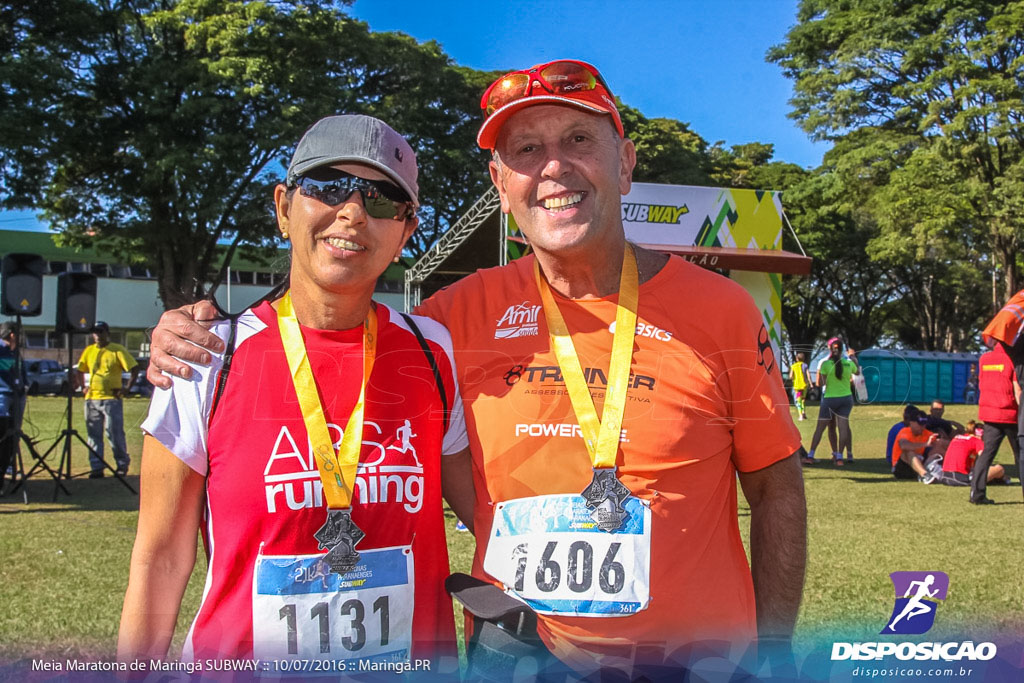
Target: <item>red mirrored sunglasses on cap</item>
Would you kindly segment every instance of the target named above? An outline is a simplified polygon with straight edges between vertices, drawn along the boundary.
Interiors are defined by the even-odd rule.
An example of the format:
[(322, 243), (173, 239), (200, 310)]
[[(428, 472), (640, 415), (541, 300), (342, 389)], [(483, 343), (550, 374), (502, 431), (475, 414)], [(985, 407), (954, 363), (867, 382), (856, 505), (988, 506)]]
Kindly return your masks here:
[(595, 113), (610, 114), (619, 135), (624, 137), (624, 131), (614, 98), (597, 69), (587, 63), (574, 60), (556, 60), (519, 71), (513, 71), (496, 80), (485, 92), (481, 100), (481, 107), (485, 115), (485, 120), (478, 134), (478, 144), (485, 149), (493, 149), (498, 132), (505, 121), (512, 113), (532, 104), (568, 104)]

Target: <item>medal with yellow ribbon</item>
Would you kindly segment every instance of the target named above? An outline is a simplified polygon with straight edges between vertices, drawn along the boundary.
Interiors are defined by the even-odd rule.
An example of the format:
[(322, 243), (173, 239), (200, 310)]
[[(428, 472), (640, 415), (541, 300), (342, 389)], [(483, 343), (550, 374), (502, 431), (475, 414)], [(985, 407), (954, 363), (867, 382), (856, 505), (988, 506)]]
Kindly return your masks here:
[(372, 305), (363, 326), (363, 370), (359, 395), (345, 428), (338, 453), (334, 449), (300, 327), (294, 312), (289, 290), (280, 301), (277, 311), (279, 330), (308, 437), (315, 456), (328, 508), (327, 520), (314, 536), (319, 543), (319, 548), (329, 550), (324, 559), (335, 573), (344, 574), (352, 570), (358, 562), (359, 554), (354, 547), (366, 534), (351, 520), (351, 507), (355, 489), (355, 481), (362, 442), (366, 387), (374, 364), (377, 332), (377, 319)]
[(620, 528), (627, 515), (622, 503), (630, 496), (630, 491), (617, 477), (616, 463), (628, 386), (637, 315), (639, 280), (635, 256), (631, 245), (626, 243), (622, 265), (611, 357), (603, 413), (599, 418), (569, 331), (537, 262), (534, 271), (549, 332), (550, 342), (558, 363), (592, 463), (594, 479), (581, 493), (599, 529), (610, 532)]

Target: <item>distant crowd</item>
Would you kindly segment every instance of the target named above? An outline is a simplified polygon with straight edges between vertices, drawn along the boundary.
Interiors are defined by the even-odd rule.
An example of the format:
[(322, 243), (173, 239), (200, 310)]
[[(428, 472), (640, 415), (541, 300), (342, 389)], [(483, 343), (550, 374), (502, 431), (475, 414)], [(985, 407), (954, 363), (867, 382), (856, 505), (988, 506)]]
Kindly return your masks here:
[[(968, 370), (963, 396), (965, 403), (978, 405), (978, 417), (964, 425), (944, 417), (945, 405), (942, 400), (933, 400), (928, 413), (914, 405), (906, 405), (901, 419), (889, 431), (886, 449), (893, 476), (898, 479), (917, 480), (926, 485), (936, 483), (970, 488), (970, 502), (981, 506), (994, 503), (986, 494), (988, 484), (1009, 484), (1011, 480), (1004, 466), (993, 462), (1004, 439), (1008, 439), (1019, 472), (1022, 438), (1021, 379), (1024, 374), (1024, 293), (1023, 289), (1009, 301), (983, 331), (982, 338), (989, 350)], [(809, 391), (814, 384), (822, 389), (821, 405), (810, 447), (802, 461), (805, 466), (817, 463), (816, 452), (823, 434), (828, 431), (833, 465), (842, 466), (853, 461), (852, 436), (849, 424), (854, 392), (861, 370), (854, 349), (847, 349), (843, 358), (844, 343), (840, 338), (834, 337), (827, 342), (829, 353), (818, 365), (815, 381), (810, 380), (805, 353), (798, 353), (789, 373), (799, 420), (807, 419), (805, 403)]]

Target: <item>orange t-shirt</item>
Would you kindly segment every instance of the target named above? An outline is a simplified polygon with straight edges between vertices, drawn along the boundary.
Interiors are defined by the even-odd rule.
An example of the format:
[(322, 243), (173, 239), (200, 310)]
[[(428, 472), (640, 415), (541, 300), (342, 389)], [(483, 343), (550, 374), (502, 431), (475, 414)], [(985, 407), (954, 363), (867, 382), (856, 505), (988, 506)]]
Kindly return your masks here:
[[(795, 453), (801, 440), (790, 417), (781, 375), (761, 316), (748, 293), (737, 283), (673, 257), (660, 272), (640, 287), (636, 337), (617, 464), (619, 477), (633, 494), (651, 504), (650, 599), (647, 608), (629, 615), (606, 618), (540, 615), (540, 634), (557, 657), (580, 671), (593, 667), (595, 661), (613, 666), (642, 657), (671, 661), (673, 652), (696, 640), (720, 639), (744, 643), (756, 635), (755, 606), (751, 577), (738, 527), (736, 473), (761, 469)], [(430, 297), (417, 311), (444, 323), (451, 331), (474, 465), (477, 543), (473, 574), (494, 581), (482, 567), (497, 502), (550, 494), (578, 494), (592, 481), (592, 466), (553, 351), (533, 272), (535, 257), (527, 256), (507, 266), (480, 271)], [(603, 408), (617, 297), (572, 301), (552, 292), (569, 328), (599, 416)]]
[(1024, 320), (1024, 290), (1021, 290), (1012, 297), (988, 324), (982, 334), (983, 339), (989, 338), (1001, 341), (1008, 345), (1013, 346), (1021, 333)]
[(909, 426), (906, 426), (898, 432), (893, 443), (893, 449), (891, 455), (891, 460), (892, 466), (896, 465), (902, 451), (900, 445), (900, 441), (905, 439), (921, 445), (920, 449), (914, 448), (923, 454), (924, 448), (927, 444), (927, 442), (934, 433), (926, 429), (922, 429), (921, 435), (914, 435)]

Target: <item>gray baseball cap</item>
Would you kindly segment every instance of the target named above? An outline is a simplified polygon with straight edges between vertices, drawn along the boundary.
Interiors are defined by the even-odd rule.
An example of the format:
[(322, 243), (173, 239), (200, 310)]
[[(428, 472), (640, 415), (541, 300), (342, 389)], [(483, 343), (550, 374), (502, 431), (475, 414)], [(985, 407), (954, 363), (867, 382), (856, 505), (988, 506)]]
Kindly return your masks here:
[(361, 163), (378, 169), (392, 180), (410, 196), (415, 206), (419, 207), (416, 157), (412, 148), (402, 136), (382, 121), (368, 116), (347, 114), (327, 117), (316, 122), (301, 138), (292, 157), (287, 173), (287, 183), (292, 186), (298, 177), (314, 168), (341, 163)]

